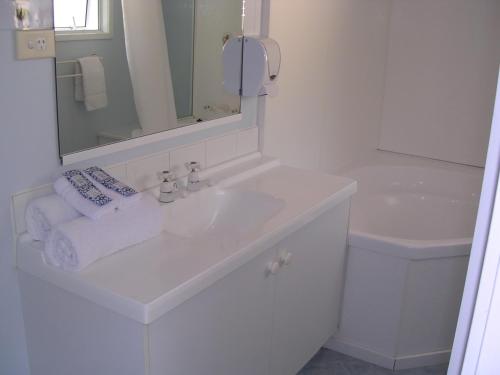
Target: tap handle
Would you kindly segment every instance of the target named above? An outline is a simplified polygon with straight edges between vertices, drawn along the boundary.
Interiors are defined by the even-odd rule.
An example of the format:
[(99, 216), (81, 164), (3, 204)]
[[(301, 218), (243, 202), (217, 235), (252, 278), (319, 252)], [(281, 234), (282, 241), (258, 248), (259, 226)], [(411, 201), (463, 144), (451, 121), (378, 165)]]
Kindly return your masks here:
[(190, 161), (192, 162), (187, 162), (185, 165), (189, 172), (197, 172), (201, 170), (201, 165), (200, 163), (195, 161)]
[(171, 182), (176, 180), (176, 176), (175, 173), (169, 170), (165, 170), (158, 173), (158, 178), (162, 180), (164, 182)]

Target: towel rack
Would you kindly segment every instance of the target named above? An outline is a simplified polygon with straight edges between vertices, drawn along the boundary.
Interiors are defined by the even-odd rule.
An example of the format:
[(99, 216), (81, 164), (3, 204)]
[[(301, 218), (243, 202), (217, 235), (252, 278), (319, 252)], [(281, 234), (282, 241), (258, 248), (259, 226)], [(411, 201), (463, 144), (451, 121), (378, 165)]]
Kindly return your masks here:
[[(74, 73), (76, 74), (71, 74), (57, 75), (56, 78), (59, 79), (69, 78), (82, 77), (82, 74), (80, 73)], [(78, 60), (74, 59), (72, 60), (70, 60), (56, 61), (56, 64), (61, 64), (59, 65), (66, 64), (74, 64), (78, 63)], [(103, 61), (103, 57), (99, 57), (100, 60)]]

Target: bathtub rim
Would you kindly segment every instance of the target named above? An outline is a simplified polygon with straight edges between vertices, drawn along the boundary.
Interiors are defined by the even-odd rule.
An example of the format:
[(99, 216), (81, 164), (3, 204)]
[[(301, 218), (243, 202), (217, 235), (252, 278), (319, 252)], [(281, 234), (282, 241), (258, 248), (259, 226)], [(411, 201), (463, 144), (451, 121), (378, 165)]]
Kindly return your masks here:
[(348, 235), (348, 242), (349, 246), (390, 256), (413, 260), (421, 260), (464, 256), (469, 256), (472, 243), (472, 237), (458, 238), (438, 240), (412, 240), (400, 238), (384, 236), (350, 229)]
[(354, 162), (344, 165), (337, 170), (335, 174), (343, 176), (348, 176), (351, 171), (365, 167), (372, 167), (376, 166), (389, 167), (416, 167), (429, 168), (452, 172), (464, 173), (470, 175), (484, 175), (484, 167), (479, 166), (456, 163), (448, 161), (413, 155), (378, 149), (366, 152), (360, 155)]
[[(463, 256), (469, 256), (472, 244), (472, 236), (468, 237), (428, 240), (418, 240), (387, 236), (377, 234), (355, 229), (350, 225), (348, 236), (348, 242), (349, 246), (390, 256), (413, 260), (419, 260)], [(336, 174), (356, 179), (351, 172), (367, 167), (408, 167), (427, 168), (456, 173), (463, 173), (469, 176), (483, 176), (484, 168), (480, 167), (460, 164), (418, 156), (399, 153), (377, 149), (363, 154), (354, 162), (339, 169)], [(358, 181), (358, 193), (353, 197), (353, 201), (358, 194), (364, 194)]]

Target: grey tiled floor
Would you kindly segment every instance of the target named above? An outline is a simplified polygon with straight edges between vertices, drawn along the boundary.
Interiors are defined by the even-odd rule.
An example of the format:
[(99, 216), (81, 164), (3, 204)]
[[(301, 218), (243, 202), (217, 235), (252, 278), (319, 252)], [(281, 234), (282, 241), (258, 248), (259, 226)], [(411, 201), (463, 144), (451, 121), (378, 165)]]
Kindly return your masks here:
[(432, 366), (398, 371), (394, 372), (390, 370), (347, 356), (327, 349), (321, 349), (309, 363), (300, 371), (298, 375), (446, 375), (447, 365)]

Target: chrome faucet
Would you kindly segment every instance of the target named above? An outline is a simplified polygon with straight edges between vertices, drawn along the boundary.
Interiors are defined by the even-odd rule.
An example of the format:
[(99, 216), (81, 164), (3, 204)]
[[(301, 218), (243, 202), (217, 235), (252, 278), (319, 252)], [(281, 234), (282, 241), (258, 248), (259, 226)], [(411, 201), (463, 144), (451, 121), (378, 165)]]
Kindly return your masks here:
[(181, 191), (178, 184), (176, 175), (171, 171), (167, 170), (159, 173), (158, 175), (162, 182), (160, 186), (160, 194), (159, 198), (160, 202), (165, 203), (170, 203), (174, 201), (181, 196)]
[(195, 192), (200, 190), (204, 186), (210, 186), (210, 182), (208, 179), (204, 180), (200, 180), (199, 173), (201, 170), (201, 166), (199, 162), (193, 161), (185, 164), (185, 165), (189, 172), (188, 176), (187, 181), (186, 189), (190, 192)]

